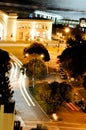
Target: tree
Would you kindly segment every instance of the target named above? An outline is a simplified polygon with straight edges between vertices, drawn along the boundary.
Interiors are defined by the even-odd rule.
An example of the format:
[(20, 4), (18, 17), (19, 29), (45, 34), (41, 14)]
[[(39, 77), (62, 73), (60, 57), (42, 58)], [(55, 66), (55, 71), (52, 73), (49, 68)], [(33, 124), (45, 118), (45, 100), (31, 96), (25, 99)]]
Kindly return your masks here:
[(47, 69), (45, 63), (43, 62), (44, 61), (38, 58), (32, 58), (29, 62), (23, 65), (24, 68), (26, 68), (26, 74), (28, 77), (37, 79), (44, 78), (45, 77), (47, 73)]
[(39, 104), (40, 104), (46, 113), (48, 113), (49, 112), (51, 107), (50, 106), (48, 103), (49, 103), (50, 93), (51, 92), (48, 82), (41, 82), (43, 83), (39, 83), (35, 84), (35, 89), (34, 87), (35, 94), (34, 95)]
[(86, 76), (84, 76), (83, 81), (83, 86), (86, 91)]
[(42, 57), (44, 61), (49, 61), (50, 60), (50, 56), (47, 49), (46, 49), (44, 45), (40, 43), (35, 42), (28, 47), (24, 49), (23, 53), (24, 55), (27, 54), (31, 54), (29, 55), (33, 54), (37, 54), (41, 56), (42, 55), (44, 56)]
[(59, 83), (55, 81), (51, 83), (50, 84), (46, 82), (43, 82), (35, 85), (34, 92), (35, 90), (34, 94), (36, 99), (42, 107), (47, 113), (51, 113), (55, 112), (60, 109), (61, 109), (62, 106), (64, 102), (70, 102), (72, 98), (72, 87), (66, 83), (65, 82), (61, 83)]
[[(73, 29), (71, 29), (71, 34), (69, 38), (68, 39), (66, 45), (67, 43), (67, 47), (74, 47), (78, 46), (82, 43), (84, 42), (83, 36), (83, 32), (78, 28), (77, 27)], [(78, 32), (78, 33), (77, 34), (77, 32)]]
[(70, 75), (74, 77), (77, 77), (81, 75), (82, 76), (86, 71), (86, 43), (85, 42), (81, 42), (83, 43), (78, 46), (71, 48), (66, 48), (59, 57), (63, 67), (69, 74)]
[(49, 84), (51, 92), (49, 99), (49, 103), (48, 103), (51, 107), (50, 113), (51, 111), (52, 113), (55, 112), (61, 108), (63, 102), (63, 98), (61, 97), (60, 90), (60, 84), (57, 82), (56, 81), (52, 82), (51, 84)]
[(72, 99), (72, 90), (73, 90), (72, 86), (66, 83), (67, 82), (64, 82), (60, 83), (60, 92), (61, 96), (66, 102), (70, 102)]
[(0, 97), (2, 102), (8, 102), (11, 98), (13, 95), (13, 91), (11, 89), (10, 83), (8, 75), (11, 65), (10, 67), (10, 58), (8, 52), (5, 51), (0, 49)]
[(50, 100), (49, 99), (49, 104), (51, 104), (52, 112), (55, 112), (60, 109), (62, 105), (64, 102), (64, 101), (68, 102), (71, 101), (72, 97), (72, 87), (66, 83), (65, 82), (61, 83), (59, 83), (55, 81), (51, 83), (50, 86), (51, 93), (49, 98)]

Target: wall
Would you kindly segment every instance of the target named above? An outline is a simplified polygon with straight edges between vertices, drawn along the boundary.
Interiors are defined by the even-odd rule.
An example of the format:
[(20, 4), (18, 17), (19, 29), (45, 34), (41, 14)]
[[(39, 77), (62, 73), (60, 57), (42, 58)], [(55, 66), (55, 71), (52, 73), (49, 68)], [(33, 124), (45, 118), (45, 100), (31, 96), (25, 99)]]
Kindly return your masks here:
[[(5, 113), (4, 110), (4, 105), (0, 105), (0, 130), (14, 130), (14, 112), (12, 113)], [(10, 108), (9, 107), (9, 109), (10, 109)]]

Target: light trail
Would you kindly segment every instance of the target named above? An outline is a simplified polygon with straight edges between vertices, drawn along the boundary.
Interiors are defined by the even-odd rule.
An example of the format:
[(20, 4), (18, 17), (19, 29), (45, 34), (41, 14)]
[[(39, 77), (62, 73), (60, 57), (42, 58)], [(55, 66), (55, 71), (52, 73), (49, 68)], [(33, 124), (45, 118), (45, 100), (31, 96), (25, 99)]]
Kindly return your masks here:
[(29, 107), (30, 106), (31, 106), (26, 97), (22, 89), (22, 81), (21, 83), (22, 80), (21, 76), (23, 75), (20, 75), (20, 78), (21, 80), (19, 80), (20, 88), (20, 90), (25, 100)]
[[(21, 92), (25, 92), (26, 97), (24, 95), (26, 102), (28, 102), (28, 100), (27, 99), (29, 99), (30, 102), (31, 102), (32, 105), (35, 106), (34, 102), (32, 101), (31, 97), (29, 95), (27, 92), (26, 88), (25, 88), (25, 78), (24, 75), (23, 75), (21, 73), (19, 81), (22, 84), (20, 85), (20, 90), (21, 90)], [(26, 97), (27, 97), (27, 98)], [(31, 105), (30, 105), (31, 106)]]
[(16, 78), (18, 70), (18, 66), (15, 61), (14, 64), (15, 70), (13, 75), (14, 77), (12, 78)]
[(15, 70), (13, 62), (10, 62), (11, 64), (10, 76), (10, 79), (12, 79), (13, 75)]
[[(20, 89), (23, 96), (28, 105), (31, 106), (31, 105), (35, 106), (35, 105), (28, 93), (25, 86), (25, 76), (21, 73), (20, 72), (20, 76), (18, 81), (20, 85)], [(23, 65), (21, 61), (17, 59), (14, 55), (10, 55), (10, 57), (19, 65), (20, 69), (22, 65)], [(30, 100), (31, 104), (29, 103)], [(24, 95), (24, 93), (25, 93), (25, 94)], [(28, 100), (29, 98), (29, 101)]]
[(18, 59), (12, 54), (10, 54), (11, 59), (12, 59), (19, 65), (20, 69), (22, 65), (23, 65), (21, 61)]

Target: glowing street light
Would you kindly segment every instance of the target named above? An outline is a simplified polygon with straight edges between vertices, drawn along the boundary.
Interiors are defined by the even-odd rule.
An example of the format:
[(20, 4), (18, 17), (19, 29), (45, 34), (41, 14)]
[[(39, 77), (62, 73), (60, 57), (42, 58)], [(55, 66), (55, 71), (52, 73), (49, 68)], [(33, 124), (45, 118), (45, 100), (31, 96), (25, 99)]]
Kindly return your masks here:
[(53, 112), (52, 117), (56, 122), (58, 119), (58, 117), (55, 112), (54, 114)]
[(65, 30), (66, 34), (70, 32), (70, 28), (68, 27), (66, 27)]
[(42, 54), (40, 55), (42, 59), (44, 58), (44, 54)]
[(69, 36), (70, 28), (68, 27), (65, 28), (66, 38), (66, 42)]
[(70, 29), (71, 28), (67, 27), (65, 28), (66, 38), (67, 40), (70, 30)]

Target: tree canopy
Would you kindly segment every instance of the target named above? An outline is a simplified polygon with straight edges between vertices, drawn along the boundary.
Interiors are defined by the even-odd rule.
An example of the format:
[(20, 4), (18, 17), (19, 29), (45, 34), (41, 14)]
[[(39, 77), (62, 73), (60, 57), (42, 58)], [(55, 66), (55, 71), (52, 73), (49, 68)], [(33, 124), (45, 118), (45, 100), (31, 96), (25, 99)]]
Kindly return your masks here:
[(44, 61), (38, 58), (32, 58), (30, 61), (23, 65), (24, 68), (26, 68), (26, 75), (31, 78), (39, 79), (45, 77), (47, 73), (47, 69), (45, 63), (43, 62)]
[(10, 58), (8, 52), (5, 51), (0, 49), (0, 98), (2, 102), (5, 102), (10, 100), (13, 95), (13, 91), (11, 89), (9, 78), (8, 76), (7, 76), (11, 67), (10, 64)]
[(37, 54), (41, 56), (42, 55), (44, 56), (42, 57), (44, 61), (49, 61), (50, 60), (50, 56), (48, 52), (48, 51), (43, 44), (36, 42), (35, 42), (28, 47), (24, 49), (24, 55), (28, 53), (29, 54)]
[(63, 67), (71, 76), (76, 77), (79, 75), (83, 75), (86, 71), (86, 41), (82, 41), (82, 43), (77, 46), (70, 47), (65, 49), (59, 57)]
[(48, 84), (47, 82), (39, 83), (41, 84), (36, 84), (34, 90), (35, 88), (35, 96), (36, 100), (40, 103), (38, 104), (41, 104), (43, 108), (44, 108), (47, 113), (51, 113), (55, 112), (60, 109), (61, 109), (62, 106), (64, 102), (70, 102), (72, 99), (72, 87), (66, 83), (65, 82), (59, 83), (55, 81), (53, 82)]
[[(84, 42), (83, 36), (83, 32), (78, 28), (73, 28), (75, 29), (71, 29), (69, 38), (68, 39), (66, 43), (67, 45), (67, 47), (74, 47), (78, 46), (82, 43)], [(77, 34), (77, 32), (78, 32), (78, 33)]]

